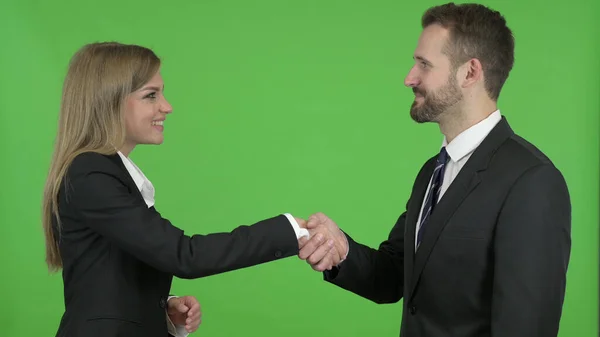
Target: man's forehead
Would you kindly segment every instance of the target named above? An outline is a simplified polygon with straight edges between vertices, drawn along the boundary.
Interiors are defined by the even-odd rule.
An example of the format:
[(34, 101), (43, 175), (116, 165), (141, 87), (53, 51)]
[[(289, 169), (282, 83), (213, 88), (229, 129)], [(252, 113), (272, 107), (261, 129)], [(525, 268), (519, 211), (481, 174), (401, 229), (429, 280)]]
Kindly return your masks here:
[(431, 24), (423, 29), (420, 35), (420, 40), (426, 40), (445, 41), (449, 36), (449, 29), (445, 28), (439, 24)]
[(448, 30), (437, 24), (434, 24), (424, 28), (419, 37), (417, 46), (415, 50), (414, 57), (416, 59), (429, 59), (433, 57), (443, 56), (443, 49), (446, 43), (449, 36)]

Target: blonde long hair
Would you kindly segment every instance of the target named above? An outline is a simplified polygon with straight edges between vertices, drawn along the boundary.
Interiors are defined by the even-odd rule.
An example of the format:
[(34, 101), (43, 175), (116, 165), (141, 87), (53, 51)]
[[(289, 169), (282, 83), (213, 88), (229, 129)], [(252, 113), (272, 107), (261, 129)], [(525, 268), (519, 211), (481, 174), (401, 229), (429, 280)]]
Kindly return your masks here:
[[(124, 144), (126, 137), (123, 109), (126, 97), (143, 86), (160, 70), (160, 60), (150, 49), (135, 45), (129, 45), (113, 42), (87, 44), (76, 52), (70, 62), (67, 74), (64, 82), (58, 127), (52, 158), (44, 190), (42, 210), (42, 223), (45, 235), (46, 253), (46, 263), (51, 273), (63, 268), (57, 237), (60, 237), (61, 225), (58, 207), (58, 194), (69, 167), (74, 158), (83, 152), (95, 152), (108, 155), (113, 154)], [(53, 219), (56, 220), (56, 228), (53, 228)]]

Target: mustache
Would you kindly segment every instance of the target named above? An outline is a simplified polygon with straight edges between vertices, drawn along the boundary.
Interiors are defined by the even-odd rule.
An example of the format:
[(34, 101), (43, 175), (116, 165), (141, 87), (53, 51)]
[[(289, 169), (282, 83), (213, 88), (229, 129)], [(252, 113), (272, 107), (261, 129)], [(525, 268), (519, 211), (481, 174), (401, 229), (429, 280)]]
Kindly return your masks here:
[(417, 93), (423, 96), (425, 96), (425, 92), (415, 87), (413, 87), (412, 90), (414, 94), (418, 94)]

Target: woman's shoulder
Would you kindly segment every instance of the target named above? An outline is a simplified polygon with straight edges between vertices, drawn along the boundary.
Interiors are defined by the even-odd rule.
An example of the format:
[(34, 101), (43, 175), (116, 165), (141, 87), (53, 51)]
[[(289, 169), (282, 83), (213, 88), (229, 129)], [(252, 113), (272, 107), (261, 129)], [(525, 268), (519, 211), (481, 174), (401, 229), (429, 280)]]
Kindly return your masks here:
[(121, 159), (117, 153), (109, 155), (91, 151), (85, 152), (79, 154), (73, 159), (68, 171), (68, 175), (72, 177), (84, 175), (95, 172), (102, 172), (116, 174), (121, 173), (122, 167)]
[(127, 180), (122, 168), (123, 164), (118, 162), (121, 160), (118, 154), (111, 155), (94, 152), (85, 152), (76, 155), (72, 160), (63, 176), (59, 194), (67, 198), (62, 201), (68, 204), (70, 200), (85, 198), (90, 196), (90, 191), (94, 191), (94, 195), (107, 188), (125, 185)]

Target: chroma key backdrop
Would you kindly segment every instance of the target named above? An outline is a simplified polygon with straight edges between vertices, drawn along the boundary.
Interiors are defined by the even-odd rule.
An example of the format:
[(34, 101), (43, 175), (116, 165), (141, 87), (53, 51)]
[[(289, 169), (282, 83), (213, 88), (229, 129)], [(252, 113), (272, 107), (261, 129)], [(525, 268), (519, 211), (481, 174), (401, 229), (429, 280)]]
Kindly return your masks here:
[[(438, 151), (442, 138), (436, 125), (418, 125), (408, 116), (414, 93), (403, 85), (420, 34), (420, 16), (429, 7), (442, 2), (375, 0), (354, 2), (321, 0), (146, 1), (105, 0), (101, 2), (4, 0), (0, 10), (0, 28), (3, 33), (0, 56), (0, 137), (2, 190), (0, 194), (0, 254), (3, 264), (0, 318), (3, 336), (54, 336), (64, 309), (61, 274), (49, 274), (44, 263), (44, 245), (40, 219), (42, 193), (54, 142), (62, 85), (70, 57), (84, 44), (99, 41), (117, 41), (149, 46), (162, 58), (166, 95), (175, 109), (165, 123), (165, 143), (160, 146), (139, 146), (131, 156), (156, 187), (156, 206), (162, 215), (189, 234), (222, 232), (288, 211), (301, 218), (322, 210), (354, 238), (374, 248), (386, 238), (398, 215), (403, 211), (415, 177), (423, 162)], [(598, 295), (600, 72), (600, 1), (588, 0), (553, 2), (543, 1), (498, 0), (482, 2), (504, 13), (516, 37), (516, 63), (498, 103), (514, 130), (543, 150), (564, 173), (573, 200), (572, 250), (560, 337), (598, 337)], [(327, 283), (301, 259), (293, 258), (196, 280), (173, 280), (173, 294), (197, 296), (203, 308), (203, 323), (194, 335), (205, 337), (243, 336), (398, 336), (403, 303), (377, 305)]]

